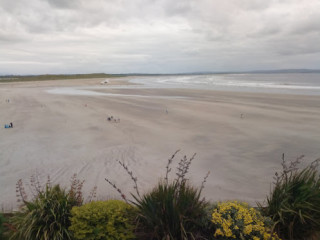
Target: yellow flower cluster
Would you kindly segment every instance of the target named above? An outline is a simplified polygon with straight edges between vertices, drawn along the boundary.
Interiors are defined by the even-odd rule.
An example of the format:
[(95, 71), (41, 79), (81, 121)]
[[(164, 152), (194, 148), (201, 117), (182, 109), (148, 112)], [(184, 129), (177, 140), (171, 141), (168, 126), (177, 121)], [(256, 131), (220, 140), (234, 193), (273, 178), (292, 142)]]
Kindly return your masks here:
[(214, 234), (215, 239), (220, 237), (229, 239), (268, 240), (279, 240), (276, 234), (271, 234), (268, 230), (264, 223), (264, 219), (260, 213), (253, 208), (250, 208), (247, 203), (242, 203), (236, 201), (228, 202), (219, 203), (217, 207), (212, 214), (212, 221), (216, 227), (216, 230)]

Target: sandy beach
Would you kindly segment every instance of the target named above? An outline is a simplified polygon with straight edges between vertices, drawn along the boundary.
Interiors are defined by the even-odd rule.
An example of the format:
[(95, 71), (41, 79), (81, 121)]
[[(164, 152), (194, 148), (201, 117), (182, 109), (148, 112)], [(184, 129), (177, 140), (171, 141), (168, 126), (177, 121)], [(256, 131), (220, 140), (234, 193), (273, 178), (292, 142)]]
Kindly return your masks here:
[[(299, 96), (287, 94), (263, 94), (227, 92), (208, 90), (178, 89), (109, 89), (100, 83), (101, 79), (88, 79), (86, 80), (71, 80), (0, 84), (0, 205), (2, 209), (12, 210), (17, 206), (15, 189), (16, 183), (20, 178), (27, 184), (31, 175), (37, 174), (44, 184), (49, 174), (53, 182), (68, 186), (72, 175), (77, 172), (79, 179), (85, 179), (84, 190), (87, 194), (93, 187), (97, 185), (97, 197), (101, 199), (119, 197), (116, 191), (103, 179), (107, 178), (115, 182), (128, 196), (133, 190), (133, 185), (129, 177), (117, 162), (117, 160), (125, 162), (138, 178), (141, 191), (148, 191), (165, 173), (165, 168), (168, 159), (177, 149), (181, 149), (174, 162), (174, 168), (183, 155), (191, 156), (197, 153), (191, 167), (189, 177), (196, 186), (200, 186), (204, 176), (210, 171), (203, 195), (213, 201), (232, 199), (244, 200), (253, 204), (264, 199), (269, 192), (275, 170), (281, 169), (281, 156), (284, 152), (287, 160), (292, 160), (304, 153), (306, 163), (320, 157), (320, 96)], [(58, 90), (65, 87), (80, 87), (93, 93), (88, 95), (74, 94), (57, 94)], [(127, 85), (127, 78), (122, 79), (111, 79), (109, 85)], [(13, 123), (13, 129), (5, 129), (4, 124)], [(110, 116), (120, 120), (120, 122), (107, 121)], [(175, 178), (173, 170), (171, 179)]]

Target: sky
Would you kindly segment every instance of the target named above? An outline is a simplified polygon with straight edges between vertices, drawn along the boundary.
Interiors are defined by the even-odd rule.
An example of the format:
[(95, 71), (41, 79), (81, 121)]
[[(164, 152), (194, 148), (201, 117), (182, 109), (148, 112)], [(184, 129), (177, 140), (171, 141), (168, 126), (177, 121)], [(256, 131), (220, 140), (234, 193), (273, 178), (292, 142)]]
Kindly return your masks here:
[(320, 69), (320, 0), (172, 0), (8, 0), (0, 0), (0, 75), (9, 74), (19, 75), (30, 74), (114, 73), (180, 73), (210, 71), (238, 71), (303, 68)]

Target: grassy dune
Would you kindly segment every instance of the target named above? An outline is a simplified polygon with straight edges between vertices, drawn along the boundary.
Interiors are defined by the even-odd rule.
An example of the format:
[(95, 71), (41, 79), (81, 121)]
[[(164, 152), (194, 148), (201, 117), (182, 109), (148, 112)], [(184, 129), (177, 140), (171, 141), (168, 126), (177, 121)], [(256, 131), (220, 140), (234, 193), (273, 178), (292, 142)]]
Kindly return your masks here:
[(18, 82), (35, 81), (56, 80), (65, 80), (80, 79), (101, 78), (122, 77), (126, 75), (116, 74), (95, 73), (91, 74), (73, 74), (67, 75), (69, 74), (55, 75), (38, 75), (18, 76), (14, 75), (6, 76), (0, 76), (0, 83), (3, 82), (3, 83)]

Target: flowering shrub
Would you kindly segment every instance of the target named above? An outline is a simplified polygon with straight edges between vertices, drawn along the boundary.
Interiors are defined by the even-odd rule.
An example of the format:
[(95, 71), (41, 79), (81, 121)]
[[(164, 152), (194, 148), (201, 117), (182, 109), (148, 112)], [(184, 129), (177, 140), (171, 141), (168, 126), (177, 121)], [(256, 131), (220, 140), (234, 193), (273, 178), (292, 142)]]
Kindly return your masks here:
[(212, 214), (212, 221), (216, 228), (214, 235), (215, 238), (222, 239), (238, 239), (267, 240), (271, 239), (274, 240), (279, 239), (276, 234), (271, 234), (268, 227), (266, 225), (266, 220), (258, 211), (253, 208), (249, 208), (249, 206), (245, 203), (240, 203), (236, 201), (228, 202), (219, 203), (215, 209)]

